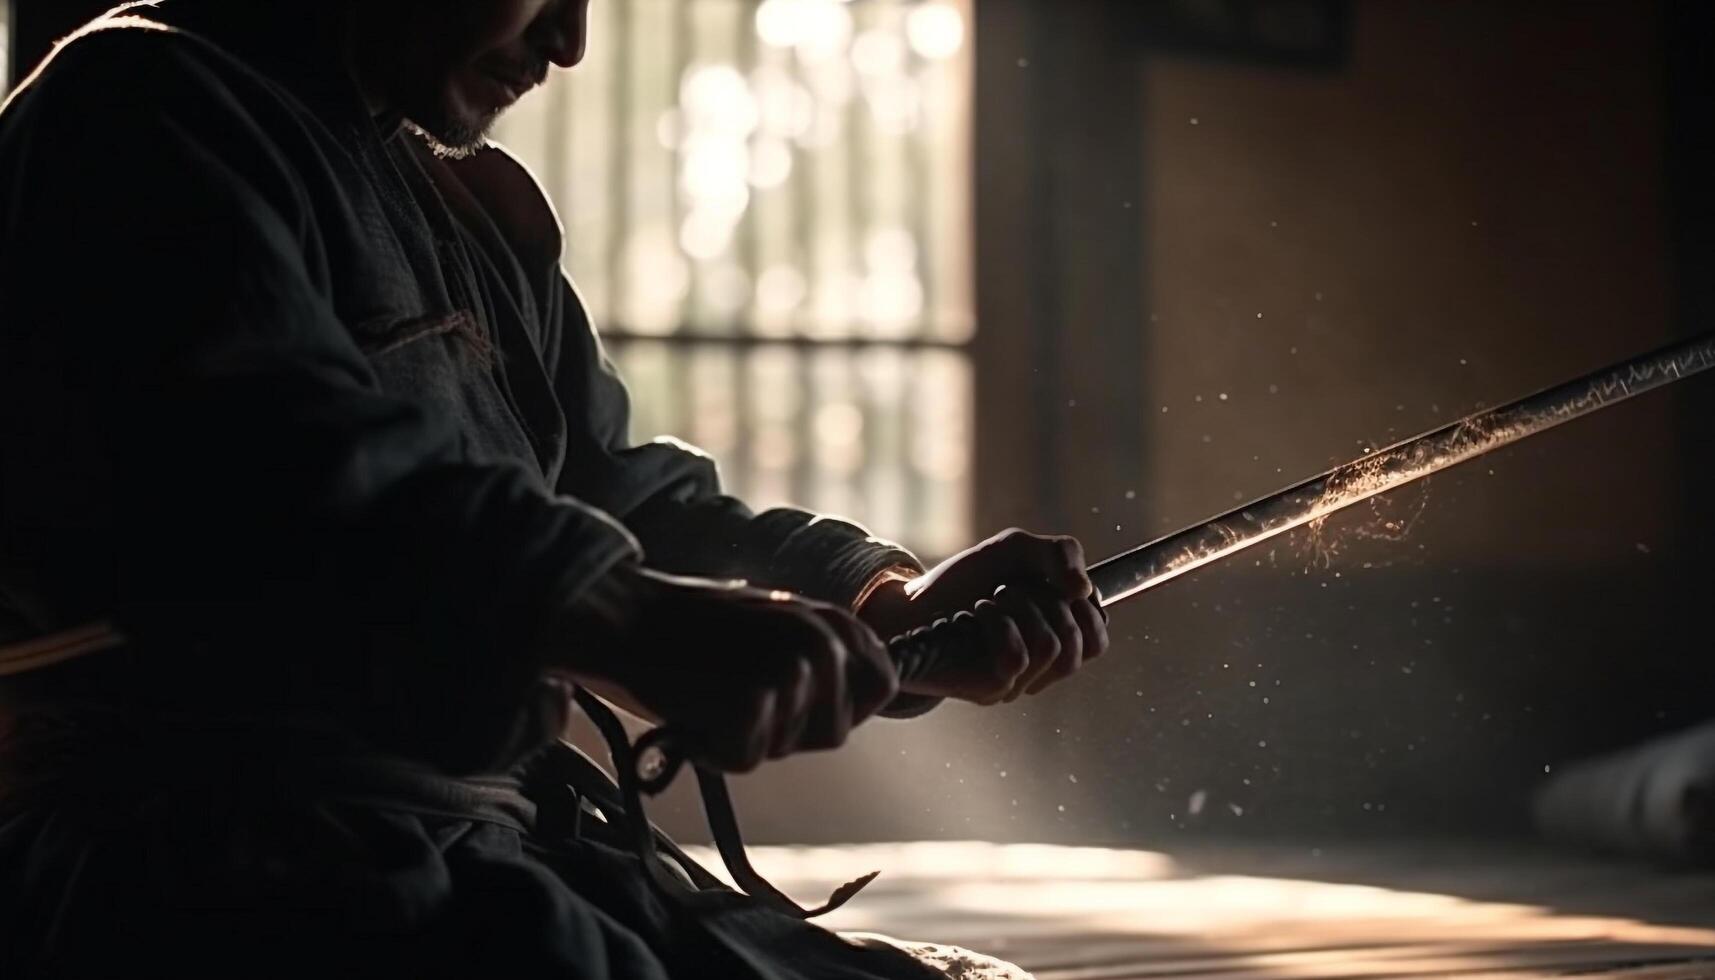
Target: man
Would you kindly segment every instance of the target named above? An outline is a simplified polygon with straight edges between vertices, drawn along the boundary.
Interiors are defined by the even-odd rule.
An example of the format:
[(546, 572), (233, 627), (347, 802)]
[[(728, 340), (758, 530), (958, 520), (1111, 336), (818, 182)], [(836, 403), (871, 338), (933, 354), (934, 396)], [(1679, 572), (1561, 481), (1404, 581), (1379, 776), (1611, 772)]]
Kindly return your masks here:
[[(530, 975), (590, 977), (924, 977), (936, 972), (894, 948), (861, 947), (730, 891), (681, 902), (606, 824), (599, 790), (584, 786), (556, 807), (552, 778), (521, 794), (519, 777), (563, 728), (576, 684), (673, 728), (705, 766), (738, 772), (795, 752), (836, 747), (871, 713), (918, 714), (945, 696), (992, 704), (1043, 689), (1107, 646), (1076, 542), (1008, 532), (925, 574), (912, 555), (847, 523), (783, 509), (757, 515), (720, 493), (711, 461), (675, 443), (627, 444), (627, 400), (559, 267), (560, 227), (527, 173), (482, 136), (504, 107), (584, 52), (586, 0), (165, 0), (122, 8), (65, 44), (0, 112), (0, 646), (6, 708), (0, 727), (0, 975)], [(947, 663), (901, 692), (881, 638), (968, 607), (981, 625), (982, 655)], [(49, 637), (104, 637), (86, 657)]]

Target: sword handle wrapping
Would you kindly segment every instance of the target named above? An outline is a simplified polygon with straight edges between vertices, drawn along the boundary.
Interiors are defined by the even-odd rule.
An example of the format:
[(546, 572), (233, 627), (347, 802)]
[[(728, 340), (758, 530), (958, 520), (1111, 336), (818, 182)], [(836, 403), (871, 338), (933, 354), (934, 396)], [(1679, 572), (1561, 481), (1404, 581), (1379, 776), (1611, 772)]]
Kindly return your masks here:
[(981, 628), (973, 612), (963, 611), (895, 637), (888, 642), (888, 650), (902, 684), (920, 679), (944, 663), (962, 660), (977, 660), (983, 655)]
[[(964, 661), (977, 664), (987, 656), (981, 626), (972, 611), (961, 611), (888, 640), (888, 648), (901, 684), (921, 679), (944, 663)], [(1098, 588), (1091, 598), (1100, 610), (1105, 603)], [(1048, 598), (1059, 599), (1059, 595), (1049, 592)]]

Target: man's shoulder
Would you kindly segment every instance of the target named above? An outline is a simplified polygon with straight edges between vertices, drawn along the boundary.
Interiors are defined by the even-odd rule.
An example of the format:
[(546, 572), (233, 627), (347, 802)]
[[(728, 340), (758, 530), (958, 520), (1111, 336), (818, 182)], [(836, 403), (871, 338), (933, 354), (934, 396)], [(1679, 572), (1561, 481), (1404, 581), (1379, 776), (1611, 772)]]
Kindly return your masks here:
[(219, 187), (265, 205), (297, 225), (308, 217), (307, 190), (327, 168), (326, 156), (312, 126), (310, 112), (280, 85), (206, 37), (118, 9), (67, 38), (0, 110), (0, 185), (13, 186), (17, 180), (111, 180), (131, 189), (132, 196), (178, 192), (205, 197)]
[(273, 97), (266, 80), (209, 40), (149, 17), (150, 4), (135, 4), (112, 11), (59, 42), (50, 56), (13, 92), (0, 115), (0, 125), (19, 114), (65, 118), (80, 125), (100, 125), (137, 117), (137, 110), (157, 107), (188, 120), (241, 111)]

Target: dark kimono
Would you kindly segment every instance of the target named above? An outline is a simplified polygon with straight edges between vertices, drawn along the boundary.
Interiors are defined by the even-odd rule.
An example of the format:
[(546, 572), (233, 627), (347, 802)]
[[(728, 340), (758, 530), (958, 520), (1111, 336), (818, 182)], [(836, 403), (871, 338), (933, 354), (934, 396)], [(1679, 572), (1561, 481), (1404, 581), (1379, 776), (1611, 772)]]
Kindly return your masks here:
[(611, 837), (560, 826), (549, 840), (514, 771), (565, 726), (567, 692), (542, 681), (543, 626), (601, 592), (618, 562), (733, 578), (849, 604), (877, 574), (915, 559), (852, 524), (785, 509), (756, 515), (720, 492), (712, 462), (678, 443), (628, 444), (626, 398), (560, 265), (561, 230), (529, 174), (497, 148), (443, 161), (395, 122), (372, 119), (346, 77), (314, 52), (289, 4), (177, 1), (136, 7), (65, 44), (0, 116), (0, 644), (106, 619), (130, 640), (124, 648), (5, 681), (0, 789), (0, 977), (139, 975), (915, 978), (929, 973), (894, 951), (866, 950), (736, 895), (693, 914), (664, 899)]

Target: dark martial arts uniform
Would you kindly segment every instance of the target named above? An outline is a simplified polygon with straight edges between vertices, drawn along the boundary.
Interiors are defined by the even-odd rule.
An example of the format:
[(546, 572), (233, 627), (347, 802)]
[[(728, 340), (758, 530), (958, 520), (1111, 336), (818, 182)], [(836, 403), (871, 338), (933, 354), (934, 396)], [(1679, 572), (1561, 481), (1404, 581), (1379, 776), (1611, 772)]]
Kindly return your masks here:
[[(542, 624), (601, 598), (620, 562), (734, 578), (848, 604), (881, 572), (916, 560), (853, 525), (786, 509), (755, 515), (719, 491), (712, 462), (679, 444), (627, 445), (627, 400), (559, 266), (561, 229), (528, 173), (497, 148), (457, 161), (439, 159), (396, 121), (372, 119), (346, 75), (293, 36), (303, 28), (230, 0), (174, 0), (133, 9), (66, 44), (0, 115), (0, 643), (109, 618), (131, 639), (127, 647), (5, 681), (0, 752), (0, 976), (451, 976), (860, 978), (940, 976), (896, 950), (866, 949), (733, 893), (693, 913), (666, 897), (601, 821), (567, 819), (579, 806), (520, 792), (522, 770), (566, 725), (567, 689), (543, 680)], [(927, 708), (902, 699), (891, 714)]]

